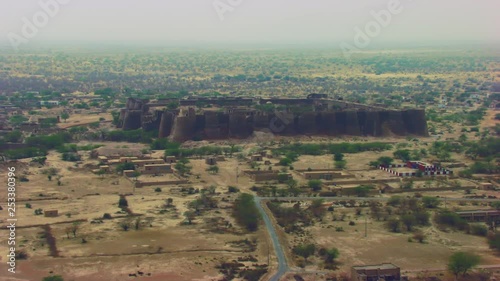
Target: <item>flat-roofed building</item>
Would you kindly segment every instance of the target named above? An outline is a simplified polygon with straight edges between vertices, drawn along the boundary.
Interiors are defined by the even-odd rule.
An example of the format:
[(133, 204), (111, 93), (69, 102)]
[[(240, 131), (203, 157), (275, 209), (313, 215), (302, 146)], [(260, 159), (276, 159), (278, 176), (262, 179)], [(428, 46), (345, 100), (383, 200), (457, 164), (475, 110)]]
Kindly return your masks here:
[(472, 211), (460, 211), (456, 212), (460, 217), (470, 222), (484, 222), (495, 221), (496, 223), (500, 223), (500, 210), (476, 210)]
[(215, 157), (208, 157), (205, 159), (205, 163), (208, 165), (217, 165), (217, 158)]
[(253, 180), (253, 181), (257, 182), (270, 181), (281, 181), (285, 182), (286, 180), (293, 179), (293, 176), (289, 173), (282, 173), (278, 171), (270, 170), (272, 171), (260, 171), (248, 170), (243, 172)]
[(494, 190), (495, 188), (495, 187), (492, 183), (484, 182), (479, 184), (479, 189), (482, 190)]
[(263, 156), (260, 154), (256, 154), (251, 156), (251, 161), (253, 161), (258, 162), (263, 161)]
[(384, 264), (375, 265), (353, 266), (351, 270), (351, 280), (356, 281), (377, 281), (381, 280), (390, 281), (396, 281), (401, 280), (401, 275), (400, 268), (390, 263), (382, 263)]
[(146, 159), (142, 160), (136, 159), (131, 161), (133, 164), (139, 167), (143, 167), (147, 165), (152, 165), (165, 164), (165, 161), (162, 159)]
[(304, 178), (308, 180), (321, 180), (321, 179), (325, 180), (329, 180), (341, 178), (347, 178), (352, 177), (352, 175), (341, 173), (343, 172), (333, 171), (309, 171), (303, 173)]
[(171, 173), (173, 172), (170, 164), (154, 164), (150, 165), (145, 165), (144, 167), (143, 174), (160, 174)]
[(44, 211), (44, 216), (47, 217), (58, 217), (58, 210), (46, 210), (48, 211)]
[(174, 156), (166, 156), (165, 159), (165, 163), (170, 164), (175, 163), (176, 161), (176, 157)]

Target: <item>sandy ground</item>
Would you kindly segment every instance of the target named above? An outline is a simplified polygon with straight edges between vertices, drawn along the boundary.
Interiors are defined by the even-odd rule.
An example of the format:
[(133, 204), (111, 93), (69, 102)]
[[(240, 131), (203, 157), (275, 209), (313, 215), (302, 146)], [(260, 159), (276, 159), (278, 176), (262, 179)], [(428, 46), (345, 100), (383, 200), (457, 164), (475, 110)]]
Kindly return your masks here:
[[(365, 215), (357, 217), (352, 209), (343, 209), (348, 215), (346, 221), (332, 221), (331, 217), (333, 214), (329, 212), (322, 222), (306, 228), (306, 237), (287, 234), (284, 235), (291, 246), (292, 245), (313, 240), (317, 248), (323, 247), (327, 248), (336, 247), (340, 252), (339, 263), (337, 272), (350, 272), (350, 267), (354, 265), (393, 263), (400, 267), (404, 271), (409, 271), (441, 268), (445, 268), (450, 255), (457, 251), (465, 251), (475, 253), (482, 256), (481, 265), (500, 265), (500, 256), (489, 248), (484, 237), (473, 236), (458, 232), (443, 232), (432, 226), (420, 228), (427, 236), (425, 243), (408, 242), (408, 238), (412, 237), (412, 233), (401, 233), (397, 234), (389, 232), (382, 221), (377, 221), (369, 217), (365, 219)], [(305, 271), (312, 271), (325, 272), (318, 257), (311, 257)], [(342, 227), (344, 232), (336, 232), (334, 227)], [(349, 226), (349, 221), (355, 221), (355, 226)]]
[(61, 123), (58, 124), (59, 127), (64, 129), (72, 127), (86, 125), (97, 122), (100, 122), (100, 118), (104, 118), (104, 121), (111, 121), (112, 117), (110, 113), (101, 113), (97, 114), (73, 114), (66, 120), (61, 120)]
[(500, 120), (496, 120), (495, 118), (496, 114), (499, 114), (500, 112), (500, 111), (492, 109), (488, 109), (484, 118), (481, 123), (481, 128), (489, 128), (493, 127), (497, 124), (500, 124)]
[[(96, 176), (83, 166), (87, 164), (97, 164), (96, 160), (87, 159), (89, 153), (84, 153), (84, 162), (76, 167), (74, 163), (60, 161), (60, 154), (51, 151), (44, 168), (24, 160), (15, 164), (19, 175), (25, 175), (30, 182), (17, 182), (18, 206), (17, 210), (18, 226), (17, 235), (18, 247), (26, 250), (31, 257), (26, 261), (19, 261), (18, 266), (17, 280), (39, 280), (51, 272), (63, 275), (65, 279), (78, 281), (125, 280), (138, 272), (151, 273), (151, 277), (134, 278), (134, 280), (217, 280), (220, 275), (215, 265), (251, 254), (259, 259), (258, 264), (267, 263), (271, 251), (267, 241), (267, 234), (264, 229), (252, 234), (245, 234), (240, 231), (217, 234), (212, 231), (213, 225), (207, 222), (207, 218), (218, 218), (237, 225), (231, 215), (231, 209), (216, 209), (196, 218), (191, 226), (180, 225), (184, 218), (183, 213), (188, 210), (188, 204), (200, 195), (185, 195), (180, 192), (181, 186), (162, 186), (162, 192), (154, 192), (155, 186), (134, 189), (131, 181), (119, 175), (112, 174)], [(219, 175), (208, 174), (204, 160), (192, 160), (193, 174), (199, 174), (199, 179), (192, 175), (192, 184), (186, 185), (201, 188), (216, 184), (219, 200), (225, 198), (231, 202), (237, 195), (226, 194), (228, 185), (234, 185), (248, 190), (250, 181), (242, 176), (236, 183), (236, 157), (219, 163), (220, 170)], [(140, 230), (123, 231), (119, 224), (127, 219), (118, 207), (119, 194), (128, 194), (127, 199), (132, 212), (141, 216)], [(49, 249), (43, 234), (42, 224), (50, 224), (60, 257), (55, 258), (49, 257)], [(258, 250), (252, 253), (243, 253), (241, 248), (227, 242), (257, 238)], [(59, 216), (54, 219), (34, 214), (34, 210), (39, 208), (46, 210), (58, 210)], [(65, 230), (76, 220), (87, 220), (80, 224), (76, 238)], [(0, 242), (1, 262), (8, 251), (5, 236), (1, 235)], [(175, 208), (164, 213), (160, 212), (167, 198), (172, 198)], [(6, 265), (3, 261), (0, 266), (0, 280), (9, 280)], [(49, 180), (43, 171), (49, 168), (56, 168), (58, 173)], [(126, 143), (109, 143), (109, 147), (134, 146)], [(104, 213), (109, 213), (114, 219), (100, 221)], [(219, 202), (221, 207), (231, 207), (230, 203)], [(5, 218), (6, 207), (1, 203), (3, 209), (1, 218)], [(6, 202), (6, 195), (2, 192), (0, 202)], [(0, 172), (5, 173), (6, 166), (2, 165)], [(88, 243), (82, 244), (83, 237)]]

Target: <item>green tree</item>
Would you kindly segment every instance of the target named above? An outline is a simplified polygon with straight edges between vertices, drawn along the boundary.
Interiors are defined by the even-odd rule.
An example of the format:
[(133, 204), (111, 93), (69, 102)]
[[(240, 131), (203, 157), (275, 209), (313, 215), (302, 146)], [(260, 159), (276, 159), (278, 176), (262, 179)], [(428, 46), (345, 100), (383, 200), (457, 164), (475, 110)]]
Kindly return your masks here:
[(307, 263), (307, 258), (313, 255), (314, 255), (316, 248), (314, 244), (301, 244), (303, 245), (299, 245), (293, 248), (293, 253), (304, 258), (304, 259)]
[(480, 257), (476, 255), (470, 253), (462, 252), (456, 252), (449, 258), (448, 269), (449, 271), (455, 275), (456, 279), (458, 279), (458, 275), (461, 274), (464, 276), (469, 270), (476, 266), (480, 263)]
[(184, 216), (185, 216), (188, 223), (188, 224), (192, 224), (192, 222), (195, 218), (195, 212), (191, 211), (186, 211), (185, 213), (184, 211)]
[(416, 219), (414, 215), (412, 214), (405, 214), (401, 216), (401, 220), (404, 225), (406, 226), (407, 230), (408, 231), (412, 231), (413, 226), (416, 224)]
[(126, 170), (135, 170), (135, 165), (132, 163), (121, 163), (117, 165), (116, 170), (116, 171), (120, 173)]
[(411, 160), (411, 154), (410, 150), (404, 149), (406, 150), (398, 150), (394, 152), (394, 157), (397, 158), (398, 158), (405, 162)]
[(309, 208), (314, 216), (321, 219), (324, 215), (326, 212), (326, 210), (324, 206), (323, 207), (324, 200), (322, 199), (317, 199), (313, 200)]
[(370, 166), (376, 168), (381, 165), (386, 166), (386, 167), (392, 164), (394, 160), (393, 158), (385, 156), (381, 157), (380, 157), (375, 161), (370, 162)]
[(496, 201), (491, 203), (491, 207), (496, 209), (499, 210), (500, 210), (500, 201)]
[(187, 165), (189, 162), (189, 160), (185, 158), (182, 158), (176, 163), (175, 168), (179, 173), (182, 176), (184, 176), (190, 172), (192, 168), (191, 166)]
[(17, 143), (22, 141), (22, 138), (23, 136), (21, 131), (16, 130), (16, 131), (9, 132), (9, 133), (5, 135), (4, 139), (6, 142)]
[(387, 223), (387, 227), (393, 232), (397, 233), (401, 232), (401, 223), (398, 219), (392, 218), (394, 219), (390, 219)]
[(16, 125), (20, 125), (21, 123), (26, 122), (29, 120), (28, 118), (22, 115), (15, 115), (9, 118), (10, 123), (11, 123), (16, 126)]
[(425, 196), (422, 199), (422, 201), (425, 207), (428, 208), (437, 208), (439, 206), (440, 202), (439, 198), (435, 197)]
[(317, 191), (321, 190), (322, 186), (322, 184), (321, 180), (310, 180), (308, 183), (308, 187), (312, 189), (313, 191)]
[(69, 113), (65, 112), (64, 111), (61, 115), (61, 117), (66, 123), (66, 120), (70, 117)]
[(325, 262), (328, 263), (334, 263), (337, 258), (339, 257), (340, 253), (338, 249), (336, 248), (330, 248), (332, 249), (327, 249), (325, 253)]
[(285, 182), (287, 186), (291, 189), (296, 188), (298, 184), (297, 180), (296, 180), (292, 178), (290, 179), (289, 179)]
[(344, 159), (344, 154), (340, 153), (335, 153), (334, 156), (334, 161), (343, 161)]
[(245, 193), (242, 193), (234, 203), (233, 206), (233, 214), (237, 222), (243, 226), (249, 231), (253, 232), (257, 230), (259, 222), (261, 218), (260, 213), (255, 203), (253, 195)]
[(354, 188), (354, 193), (359, 197), (367, 197), (369, 193), (372, 188), (371, 186), (370, 186), (361, 185)]
[(348, 163), (344, 160), (340, 161), (336, 161), (334, 162), (335, 168), (340, 169), (345, 169), (347, 164)]

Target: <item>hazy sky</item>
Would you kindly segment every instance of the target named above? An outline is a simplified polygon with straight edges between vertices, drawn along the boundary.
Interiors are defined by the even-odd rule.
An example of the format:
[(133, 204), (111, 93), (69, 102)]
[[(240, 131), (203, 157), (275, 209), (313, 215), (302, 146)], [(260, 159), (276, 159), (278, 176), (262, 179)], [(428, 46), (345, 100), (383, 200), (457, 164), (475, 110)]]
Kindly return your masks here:
[[(234, 10), (225, 12), (222, 21), (214, 7), (214, 0), (64, 0), (70, 2), (61, 6), (60, 11), (50, 18), (49, 23), (37, 32), (30, 42), (70, 41), (109, 42), (131, 42), (142, 44), (201, 42), (220, 43), (309, 43), (322, 42), (327, 43), (352, 42), (355, 34), (354, 28), (359, 26), (362, 30), (373, 18), (370, 12), (385, 9), (391, 0), (216, 0), (220, 3), (241, 2)], [(389, 25), (382, 28), (381, 33), (372, 40), (376, 43), (393, 42), (465, 41), (500, 42), (500, 0), (401, 0), (402, 12), (393, 16)], [(0, 41), (8, 42), (8, 33), (14, 33), (22, 36), (23, 16), (32, 21), (34, 14), (43, 10), (38, 2), (48, 2), (57, 0), (0, 0)]]

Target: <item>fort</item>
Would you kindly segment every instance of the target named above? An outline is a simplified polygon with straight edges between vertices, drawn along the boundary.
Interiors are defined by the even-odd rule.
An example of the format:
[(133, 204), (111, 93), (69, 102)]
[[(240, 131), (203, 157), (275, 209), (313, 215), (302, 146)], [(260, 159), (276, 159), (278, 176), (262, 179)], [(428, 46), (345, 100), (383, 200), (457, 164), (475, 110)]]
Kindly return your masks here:
[[(142, 129), (147, 131), (158, 130), (160, 138), (169, 138), (180, 142), (195, 139), (219, 139), (238, 138), (243, 139), (251, 136), (254, 131), (269, 131), (275, 134), (288, 136), (301, 135), (314, 135), (337, 136), (347, 135), (358, 136), (424, 136), (428, 136), (425, 111), (420, 109), (392, 110), (360, 104), (325, 98), (324, 95), (311, 94), (306, 99), (260, 99), (238, 98), (192, 98), (180, 100), (166, 100), (152, 101), (129, 98), (125, 108), (121, 110), (117, 127), (126, 130)], [(166, 108), (171, 102), (175, 102), (181, 106), (175, 109)]]

